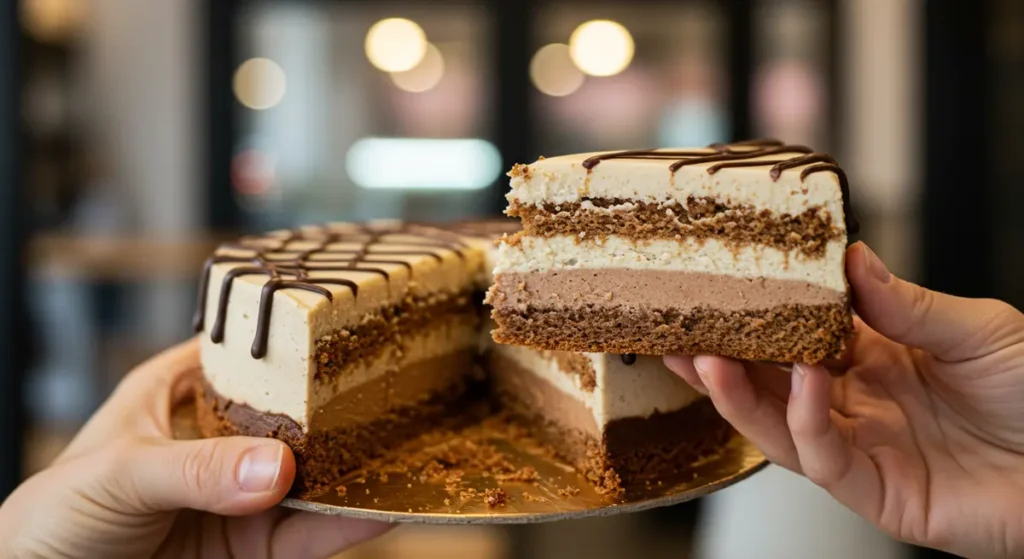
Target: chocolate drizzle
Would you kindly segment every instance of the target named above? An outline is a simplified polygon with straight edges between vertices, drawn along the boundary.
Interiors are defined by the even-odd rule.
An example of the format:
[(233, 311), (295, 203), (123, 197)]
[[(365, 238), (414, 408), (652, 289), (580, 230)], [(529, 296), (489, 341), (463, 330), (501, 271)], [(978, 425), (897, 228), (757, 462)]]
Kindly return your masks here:
[[(707, 169), (707, 174), (714, 174), (724, 168), (771, 166), (769, 173), (772, 180), (778, 180), (784, 170), (807, 165), (800, 173), (800, 181), (805, 180), (809, 175), (819, 172), (831, 172), (836, 174), (839, 180), (847, 230), (854, 235), (859, 231), (859, 223), (853, 213), (850, 198), (848, 178), (835, 159), (828, 154), (815, 152), (807, 146), (789, 145), (774, 139), (755, 139), (727, 144), (717, 143), (700, 150), (655, 150), (651, 149), (611, 152), (593, 156), (583, 161), (582, 166), (589, 172), (603, 161), (618, 159), (647, 159), (672, 161), (668, 169), (672, 174), (687, 165), (713, 163)], [(777, 159), (753, 159), (780, 154), (799, 154)]]
[[(225, 244), (205, 262), (200, 281), (197, 306), (193, 319), (193, 329), (198, 333), (205, 329), (207, 299), (211, 271), (214, 265), (224, 263), (249, 264), (228, 270), (222, 282), (217, 305), (217, 313), (210, 331), (211, 340), (216, 343), (223, 342), (230, 293), (235, 279), (250, 275), (265, 275), (269, 278), (262, 288), (258, 312), (256, 336), (251, 348), (251, 355), (258, 360), (266, 355), (274, 293), (282, 289), (296, 289), (311, 292), (333, 301), (333, 295), (326, 285), (339, 285), (348, 288), (354, 297), (358, 295), (358, 283), (344, 278), (314, 276), (310, 273), (331, 272), (368, 273), (390, 278), (389, 271), (371, 264), (399, 265), (411, 270), (411, 264), (404, 260), (380, 258), (390, 256), (428, 256), (440, 261), (444, 258), (437, 250), (453, 250), (461, 259), (464, 245), (454, 234), (442, 230), (408, 224), (385, 226), (355, 225), (344, 228), (321, 227), (290, 230), (262, 237), (247, 237), (236, 243)], [(424, 247), (420, 249), (405, 248), (389, 250), (376, 248), (388, 246)], [(294, 244), (313, 243), (312, 248), (292, 248)], [(335, 247), (341, 243), (358, 245), (356, 249)], [(223, 254), (222, 250), (246, 253), (241, 255)], [(389, 240), (388, 236), (403, 236)]]

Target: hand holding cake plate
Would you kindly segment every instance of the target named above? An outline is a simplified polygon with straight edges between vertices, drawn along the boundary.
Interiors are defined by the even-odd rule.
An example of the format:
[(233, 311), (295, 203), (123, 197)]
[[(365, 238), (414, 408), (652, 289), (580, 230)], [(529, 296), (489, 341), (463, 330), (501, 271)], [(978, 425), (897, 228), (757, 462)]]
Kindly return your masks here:
[[(762, 453), (743, 437), (734, 434), (714, 453), (663, 479), (638, 481), (616, 496), (601, 491), (553, 453), (550, 448), (524, 434), (523, 429), (501, 415), (455, 428), (440, 426), (395, 449), (391, 454), (369, 464), (365, 471), (353, 472), (336, 482), (330, 490), (314, 496), (292, 496), (281, 502), (284, 507), (323, 514), (387, 521), (438, 524), (524, 524), (622, 514), (682, 503), (721, 490), (749, 477), (768, 464)], [(176, 411), (174, 429), (179, 438), (201, 437), (195, 421), (195, 410), (189, 405)]]

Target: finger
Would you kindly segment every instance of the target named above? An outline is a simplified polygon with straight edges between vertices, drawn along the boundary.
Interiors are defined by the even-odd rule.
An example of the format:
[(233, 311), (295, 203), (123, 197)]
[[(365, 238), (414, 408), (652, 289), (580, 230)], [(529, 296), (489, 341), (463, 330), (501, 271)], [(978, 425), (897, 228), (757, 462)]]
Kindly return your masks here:
[(739, 362), (721, 357), (697, 356), (693, 361), (695, 370), (709, 393), (711, 399), (719, 413), (743, 435), (759, 447), (770, 461), (799, 473), (799, 463), (793, 441), (786, 423), (786, 406), (763, 390), (757, 388), (751, 381), (743, 365)]
[(699, 376), (694, 366), (692, 356), (684, 355), (668, 355), (663, 357), (663, 361), (667, 368), (679, 376), (695, 390), (707, 397), (708, 391)]
[[(781, 364), (762, 362), (748, 362), (744, 363), (749, 373), (748, 377), (756, 390), (763, 390), (783, 404), (788, 399), (790, 367)], [(663, 359), (667, 367), (686, 381), (689, 385), (702, 394), (707, 395), (708, 393), (693, 364), (693, 357), (682, 355), (667, 355)]]
[(392, 528), (391, 524), (369, 520), (346, 518), (303, 512), (292, 515), (277, 526), (272, 535), (272, 557), (293, 557), (297, 559), (331, 557), (369, 539), (379, 536)]
[(963, 298), (932, 291), (893, 276), (874, 252), (863, 243), (858, 241), (847, 250), (846, 271), (853, 293), (856, 310), (865, 323), (888, 338), (907, 345), (925, 350), (944, 360), (961, 360), (976, 357), (983, 349), (979, 342), (989, 342), (985, 334), (999, 331), (1003, 318), (1014, 317), (1024, 323), (1024, 318), (1010, 306), (999, 301)]
[(787, 419), (799, 459), (800, 468), (805, 476), (828, 491), (841, 502), (866, 518), (876, 518), (881, 500), (881, 480), (877, 468), (866, 454), (852, 445), (839, 422), (843, 418), (832, 411), (831, 404), (833, 379), (824, 367), (799, 364), (793, 367), (792, 389), (788, 410)]
[(124, 512), (142, 514), (176, 510), (185, 508), (225, 515), (251, 514), (271, 507), (285, 497), (293, 482), (295, 473), (294, 457), (286, 445), (278, 440), (243, 437), (222, 437), (193, 441), (144, 440), (115, 445), (101, 452), (97, 462), (104, 468), (103, 487), (109, 500), (124, 507), (135, 509)]

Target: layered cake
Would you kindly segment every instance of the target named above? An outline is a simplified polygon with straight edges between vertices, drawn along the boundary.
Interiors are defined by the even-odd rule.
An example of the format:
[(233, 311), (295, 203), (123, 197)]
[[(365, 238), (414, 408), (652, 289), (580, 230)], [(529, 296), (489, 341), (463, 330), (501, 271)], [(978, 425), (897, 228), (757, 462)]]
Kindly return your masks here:
[(204, 382), (197, 389), (198, 419), (204, 437), (237, 434), (277, 437), (292, 446), (297, 459), (296, 493), (322, 492), (343, 474), (358, 469), (395, 446), (443, 421), (461, 418), (473, 402), (495, 402), (513, 416), (603, 490), (616, 493), (626, 483), (684, 468), (699, 453), (713, 448), (728, 435), (728, 427), (708, 403), (654, 359), (550, 352), (493, 344), (483, 299), (495, 253), (493, 238), (519, 227), (514, 221), (459, 224), (440, 228), (392, 222), (326, 225), (251, 237), (220, 247), (203, 268), (195, 325), (201, 333)]
[(495, 341), (546, 350), (635, 354), (712, 354), (752, 360), (814, 363), (841, 355), (853, 326), (844, 267), (847, 233), (857, 229), (850, 210), (846, 175), (831, 156), (768, 139), (690, 149), (642, 150), (593, 153), (548, 158), (512, 168), (508, 213), (522, 220), (523, 231), (501, 241), (489, 301), (494, 309)]
[(237, 433), (281, 438), (293, 448), (298, 459), (297, 490), (316, 491), (340, 473), (357, 468), (392, 445), (422, 430), (465, 392), (475, 366), (479, 340), (481, 278), (484, 274), (483, 253), (453, 234), (426, 227), (385, 223), (366, 225), (340, 224), (275, 233), (220, 247), (204, 268), (195, 327), (203, 333), (200, 353), (206, 381), (199, 399), (200, 426), (206, 436)]

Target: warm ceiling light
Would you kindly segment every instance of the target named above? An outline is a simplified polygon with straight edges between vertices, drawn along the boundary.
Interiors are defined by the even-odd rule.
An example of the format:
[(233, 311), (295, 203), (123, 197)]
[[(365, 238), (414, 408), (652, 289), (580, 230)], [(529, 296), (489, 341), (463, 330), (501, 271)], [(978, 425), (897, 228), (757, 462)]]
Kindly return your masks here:
[(632, 36), (626, 28), (617, 22), (606, 20), (593, 20), (582, 24), (573, 31), (569, 43), (570, 55), (577, 67), (585, 73), (594, 76), (610, 76), (620, 73), (628, 67), (634, 55), (634, 44)]
[(400, 89), (411, 92), (425, 92), (435, 87), (442, 79), (445, 68), (445, 62), (441, 52), (434, 44), (428, 44), (426, 52), (422, 60), (413, 68), (407, 71), (390, 73), (391, 81)]
[(264, 110), (274, 107), (283, 99), (286, 89), (286, 78), (283, 69), (275, 62), (266, 58), (254, 58), (246, 61), (239, 67), (234, 76), (234, 90), (236, 97), (241, 104), (253, 110)]
[(555, 43), (541, 47), (532, 58), (530, 65), (530, 76), (533, 83), (538, 90), (547, 95), (558, 97), (570, 95), (581, 87), (586, 78), (574, 64), (569, 53), (569, 47), (564, 44)]
[(427, 50), (426, 36), (422, 28), (413, 21), (402, 18), (389, 18), (377, 22), (369, 29), (365, 41), (366, 54), (370, 62), (380, 70), (388, 72), (404, 72), (412, 69), (420, 63), (426, 54)]

